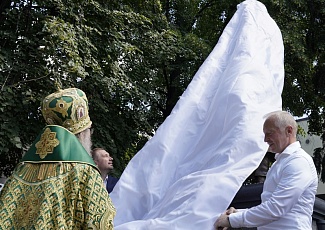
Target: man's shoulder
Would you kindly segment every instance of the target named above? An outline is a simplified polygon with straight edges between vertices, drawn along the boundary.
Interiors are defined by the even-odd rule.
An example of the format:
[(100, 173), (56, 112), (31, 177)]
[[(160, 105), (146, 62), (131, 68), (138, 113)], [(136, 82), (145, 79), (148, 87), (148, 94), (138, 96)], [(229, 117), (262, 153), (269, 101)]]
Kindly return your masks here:
[(120, 179), (116, 177), (114, 177), (109, 175), (107, 178), (107, 181), (110, 182), (115, 182), (115, 183)]
[(112, 176), (108, 176), (107, 179), (106, 190), (107, 188), (108, 194), (109, 192), (110, 194), (118, 181), (120, 179)]

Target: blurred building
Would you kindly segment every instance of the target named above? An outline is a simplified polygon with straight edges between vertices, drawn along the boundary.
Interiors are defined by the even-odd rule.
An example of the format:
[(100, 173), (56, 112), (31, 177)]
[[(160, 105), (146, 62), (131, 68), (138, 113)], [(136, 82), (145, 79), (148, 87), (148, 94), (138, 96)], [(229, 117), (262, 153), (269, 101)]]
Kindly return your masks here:
[[(313, 157), (314, 149), (322, 147), (322, 141), (321, 137), (316, 135), (312, 135), (308, 134), (308, 118), (302, 118), (297, 120), (298, 125), (305, 131), (305, 135), (298, 135), (297, 138), (300, 142), (303, 149)], [(325, 184), (319, 180), (318, 188), (317, 192), (317, 196), (325, 200)]]

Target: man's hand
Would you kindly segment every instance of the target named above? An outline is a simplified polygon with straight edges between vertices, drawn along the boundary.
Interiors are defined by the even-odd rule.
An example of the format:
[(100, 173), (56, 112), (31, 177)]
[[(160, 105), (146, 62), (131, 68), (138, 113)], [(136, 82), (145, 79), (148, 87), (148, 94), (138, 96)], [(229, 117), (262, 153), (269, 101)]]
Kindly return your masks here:
[(231, 226), (229, 220), (229, 215), (232, 213), (234, 213), (238, 211), (233, 207), (231, 207), (222, 214), (219, 217), (214, 224), (214, 226), (216, 230), (227, 230), (229, 226), (230, 228)]
[(234, 207), (230, 207), (228, 210), (227, 209), (225, 213), (228, 215), (233, 214), (231, 213), (236, 213), (237, 211)]
[(222, 214), (221, 214), (214, 224), (215, 229), (218, 230), (227, 230), (230, 225), (228, 218), (230, 216), (225, 213), (224, 213)]

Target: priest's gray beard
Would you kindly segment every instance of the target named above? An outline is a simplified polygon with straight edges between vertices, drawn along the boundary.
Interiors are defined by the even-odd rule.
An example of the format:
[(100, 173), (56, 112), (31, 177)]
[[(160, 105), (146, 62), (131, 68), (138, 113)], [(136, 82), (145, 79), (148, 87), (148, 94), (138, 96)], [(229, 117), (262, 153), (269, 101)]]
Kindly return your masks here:
[(86, 132), (88, 131), (86, 130), (82, 132), (77, 135), (77, 137), (82, 145), (91, 157), (91, 151), (92, 145), (91, 136), (90, 132)]

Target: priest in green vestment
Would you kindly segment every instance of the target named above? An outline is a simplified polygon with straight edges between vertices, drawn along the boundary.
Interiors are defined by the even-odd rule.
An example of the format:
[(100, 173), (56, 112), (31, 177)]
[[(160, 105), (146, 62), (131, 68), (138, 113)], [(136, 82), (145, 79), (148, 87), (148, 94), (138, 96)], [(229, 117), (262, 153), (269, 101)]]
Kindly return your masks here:
[(68, 88), (51, 94), (44, 99), (42, 105), (42, 113), (48, 125), (45, 126), (8, 179), (0, 193), (0, 229), (65, 229), (100, 229), (109, 230), (113, 229), (113, 219), (115, 215), (115, 209), (109, 196), (104, 186), (98, 169), (90, 155), (91, 143), (91, 122), (88, 112), (88, 101), (84, 92), (76, 88)]

